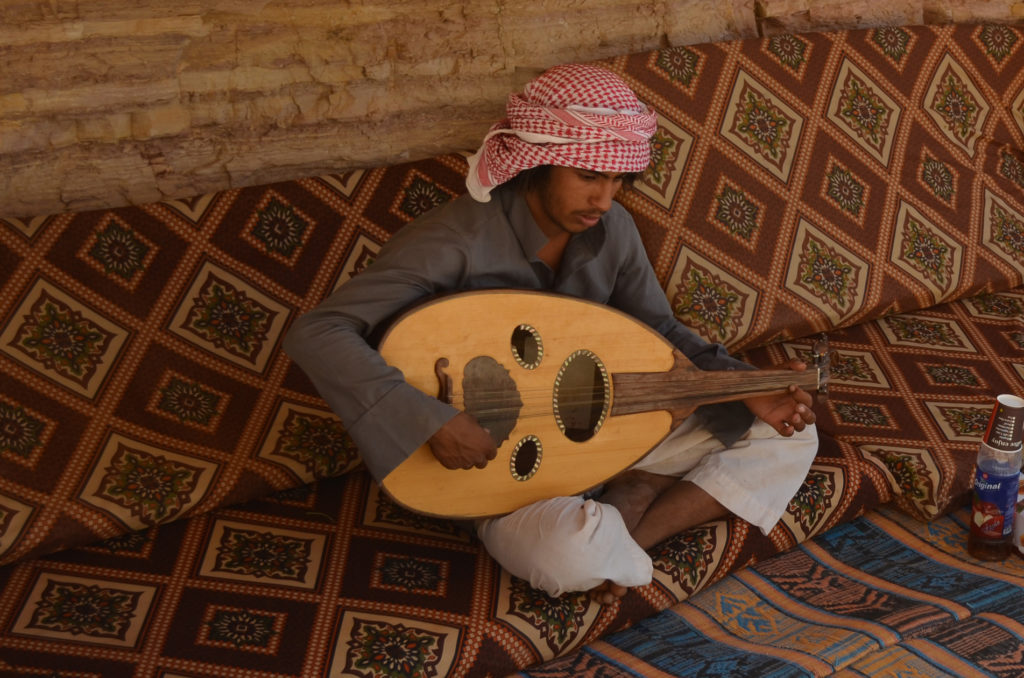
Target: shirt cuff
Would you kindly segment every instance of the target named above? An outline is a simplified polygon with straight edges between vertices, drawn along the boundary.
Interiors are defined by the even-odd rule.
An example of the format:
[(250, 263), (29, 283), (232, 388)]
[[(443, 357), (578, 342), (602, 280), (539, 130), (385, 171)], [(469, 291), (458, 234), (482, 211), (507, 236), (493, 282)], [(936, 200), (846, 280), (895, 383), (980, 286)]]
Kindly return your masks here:
[[(456, 408), (403, 383), (397, 385), (375, 404), (372, 411), (368, 412), (347, 429), (359, 449), (362, 459), (373, 477), (379, 482), (433, 436), (440, 428), (459, 412)], [(399, 413), (386, 416), (377, 415), (373, 412)]]

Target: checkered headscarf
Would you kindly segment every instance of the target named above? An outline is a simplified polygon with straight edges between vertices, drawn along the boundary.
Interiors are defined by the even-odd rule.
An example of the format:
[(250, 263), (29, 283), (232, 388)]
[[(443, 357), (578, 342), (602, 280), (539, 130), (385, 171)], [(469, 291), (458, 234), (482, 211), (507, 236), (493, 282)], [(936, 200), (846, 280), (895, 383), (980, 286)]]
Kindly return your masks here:
[(469, 160), (467, 187), (472, 197), (481, 202), (489, 202), (491, 190), (526, 169), (549, 164), (603, 172), (642, 172), (650, 162), (650, 139), (656, 129), (656, 114), (640, 101), (625, 82), (609, 70), (587, 65), (563, 65), (550, 69), (526, 85), (522, 94), (511, 94), (508, 99), (505, 119), (494, 125), (485, 138), (481, 147)]

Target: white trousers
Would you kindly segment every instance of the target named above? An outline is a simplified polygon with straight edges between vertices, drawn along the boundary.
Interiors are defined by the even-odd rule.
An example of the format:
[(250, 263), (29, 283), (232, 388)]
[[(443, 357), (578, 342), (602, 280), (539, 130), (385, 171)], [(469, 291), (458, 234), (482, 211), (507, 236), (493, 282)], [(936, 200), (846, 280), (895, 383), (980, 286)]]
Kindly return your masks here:
[[(490, 554), (505, 570), (553, 596), (570, 591), (588, 590), (608, 580), (627, 587), (649, 584), (654, 569), (650, 557), (631, 537), (618, 510), (611, 505), (578, 496), (555, 498), (537, 502), (504, 516), (477, 521), (476, 532)], [(767, 424), (758, 419), (744, 438), (726, 449), (691, 416), (632, 468), (675, 477), (695, 483), (734, 514), (759, 527), (765, 534), (774, 527), (804, 480), (818, 448), (817, 430), (812, 425), (788, 438), (779, 435)]]

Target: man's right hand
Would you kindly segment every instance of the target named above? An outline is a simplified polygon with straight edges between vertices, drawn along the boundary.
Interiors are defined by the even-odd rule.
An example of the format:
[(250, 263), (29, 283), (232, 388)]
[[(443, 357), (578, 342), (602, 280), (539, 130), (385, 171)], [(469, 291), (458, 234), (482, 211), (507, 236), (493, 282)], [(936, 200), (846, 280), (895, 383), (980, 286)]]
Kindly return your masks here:
[(428, 441), (432, 453), (445, 468), (456, 469), (484, 468), (490, 460), (494, 459), (497, 453), (496, 445), (490, 435), (478, 423), (473, 417), (464, 412), (460, 412), (440, 428)]

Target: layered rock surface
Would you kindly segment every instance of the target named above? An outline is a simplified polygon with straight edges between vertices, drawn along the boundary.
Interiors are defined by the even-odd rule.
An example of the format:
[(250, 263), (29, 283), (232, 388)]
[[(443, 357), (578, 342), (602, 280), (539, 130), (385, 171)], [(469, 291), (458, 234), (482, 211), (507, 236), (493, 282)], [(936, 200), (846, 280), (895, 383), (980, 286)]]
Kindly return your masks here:
[(539, 0), (535, 2), (410, 0), (181, 0), (177, 2), (98, 0), (7, 0), (0, 5), (0, 215), (12, 217), (135, 204), (241, 186), (383, 164), (472, 147), (502, 111), (506, 94), (548, 66), (655, 48), (781, 32), (878, 25), (982, 20), (1015, 22), (1024, 19), (1024, 3), (1007, 0), (729, 0), (574, 0)]

